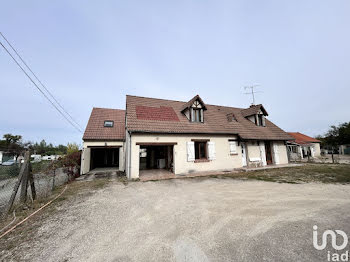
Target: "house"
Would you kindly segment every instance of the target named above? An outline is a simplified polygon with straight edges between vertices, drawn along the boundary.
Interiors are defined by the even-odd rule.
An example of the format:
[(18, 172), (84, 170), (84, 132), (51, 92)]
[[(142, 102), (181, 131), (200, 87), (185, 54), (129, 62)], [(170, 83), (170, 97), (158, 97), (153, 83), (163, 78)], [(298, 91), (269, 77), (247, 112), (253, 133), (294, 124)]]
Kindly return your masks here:
[(16, 155), (13, 153), (12, 153), (5, 151), (0, 151), (0, 164), (9, 160), (16, 160)]
[(299, 132), (289, 132), (287, 133), (295, 139), (287, 142), (288, 148), (289, 153), (290, 151), (290, 158), (291, 160), (295, 160), (302, 159), (308, 157), (308, 156), (313, 158), (318, 157), (320, 157), (321, 153), (320, 146), (321, 141), (314, 138), (308, 136)]
[(343, 154), (342, 155), (346, 154), (350, 154), (350, 144), (343, 144), (345, 145), (340, 145), (339, 148), (339, 154)]
[(195, 172), (208, 171), (230, 171), (237, 168), (284, 164), (288, 164), (288, 158), (286, 142), (294, 139), (277, 126), (267, 119), (268, 113), (262, 105), (253, 105), (248, 108), (239, 108), (206, 104), (198, 95), (186, 102), (127, 95), (126, 100), (126, 110), (97, 108), (93, 109), (83, 137), (82, 167), (80, 171), (84, 174), (95, 168), (108, 167), (113, 167), (126, 172), (128, 179), (134, 179), (152, 169), (163, 170), (178, 175), (184, 175)]

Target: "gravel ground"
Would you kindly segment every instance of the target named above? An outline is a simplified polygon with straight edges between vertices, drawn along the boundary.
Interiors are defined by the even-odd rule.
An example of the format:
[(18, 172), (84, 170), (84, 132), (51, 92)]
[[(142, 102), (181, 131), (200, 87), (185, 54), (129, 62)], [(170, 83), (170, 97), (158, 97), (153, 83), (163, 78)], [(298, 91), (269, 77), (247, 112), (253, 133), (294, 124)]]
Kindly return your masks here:
[(312, 228), (316, 223), (321, 234), (325, 229), (341, 229), (350, 235), (350, 186), (329, 184), (284, 184), (255, 181), (244, 181), (229, 179), (197, 179), (171, 180), (145, 183), (135, 182), (126, 185), (116, 182), (87, 196), (76, 197), (57, 206), (58, 210), (40, 222), (40, 226), (36, 230), (31, 243), (27, 242), (21, 243), (13, 253), (5, 251), (0, 252), (0, 260), (20, 259), (32, 261), (250, 261), (327, 261), (326, 251), (317, 251), (312, 246)]

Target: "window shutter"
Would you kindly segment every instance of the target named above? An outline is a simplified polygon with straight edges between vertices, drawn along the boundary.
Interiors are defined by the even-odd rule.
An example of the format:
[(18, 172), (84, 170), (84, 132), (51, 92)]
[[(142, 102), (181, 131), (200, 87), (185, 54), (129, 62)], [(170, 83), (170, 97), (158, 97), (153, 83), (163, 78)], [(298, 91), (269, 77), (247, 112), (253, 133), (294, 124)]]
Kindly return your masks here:
[(314, 146), (312, 146), (310, 147), (311, 151), (311, 157), (314, 157), (315, 155), (315, 151)]
[(208, 159), (211, 160), (215, 160), (216, 158), (215, 146), (215, 142), (207, 142), (208, 152)]
[(266, 116), (262, 116), (262, 125), (265, 126), (266, 126), (265, 117)]
[(264, 167), (265, 166), (267, 165), (266, 157), (265, 146), (264, 142), (260, 141), (259, 147), (260, 151), (261, 159)]
[(187, 161), (190, 162), (194, 161), (195, 159), (195, 153), (194, 142), (187, 142)]
[(200, 112), (200, 122), (201, 122), (205, 121), (203, 119), (203, 109), (201, 109)]
[(229, 141), (230, 149), (230, 154), (237, 154), (237, 142), (235, 141)]
[(274, 143), (273, 145), (274, 157), (275, 164), (279, 164), (279, 157), (278, 144)]
[(190, 108), (191, 120), (193, 122), (194, 122), (195, 116), (194, 117), (194, 112), (193, 108)]

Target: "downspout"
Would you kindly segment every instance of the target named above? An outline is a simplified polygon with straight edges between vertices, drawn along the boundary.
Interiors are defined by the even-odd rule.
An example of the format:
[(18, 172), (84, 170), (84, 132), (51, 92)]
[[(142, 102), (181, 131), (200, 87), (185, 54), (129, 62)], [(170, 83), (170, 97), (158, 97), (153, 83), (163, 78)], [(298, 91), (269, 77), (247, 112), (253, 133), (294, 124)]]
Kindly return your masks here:
[(128, 133), (128, 142), (129, 140), (128, 145), (129, 148), (128, 153), (128, 179), (132, 178), (131, 177), (131, 163), (130, 165), (131, 161), (131, 147), (132, 149), (131, 144), (131, 132), (127, 131)]

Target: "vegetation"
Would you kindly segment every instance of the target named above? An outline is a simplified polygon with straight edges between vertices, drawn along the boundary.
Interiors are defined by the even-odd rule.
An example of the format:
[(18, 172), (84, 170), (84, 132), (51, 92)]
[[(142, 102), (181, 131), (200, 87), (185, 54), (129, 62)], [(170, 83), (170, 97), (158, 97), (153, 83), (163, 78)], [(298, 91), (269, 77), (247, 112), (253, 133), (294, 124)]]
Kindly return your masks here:
[(350, 122), (346, 122), (336, 126), (331, 126), (327, 133), (325, 135), (316, 137), (322, 142), (322, 146), (325, 148), (335, 148), (339, 145), (350, 144)]
[(66, 152), (69, 156), (70, 155), (79, 151), (79, 146), (75, 143), (68, 143), (66, 150)]
[(20, 135), (4, 134), (2, 141), (0, 138), (0, 151), (5, 151), (13, 154), (17, 157), (26, 149), (31, 149), (34, 154), (47, 155), (60, 155), (71, 154), (79, 151), (79, 146), (75, 143), (68, 143), (67, 146), (60, 144), (57, 146), (55, 146), (51, 143), (48, 144), (43, 138), (40, 143), (34, 142), (36, 143), (30, 142), (22, 142), (22, 136)]
[(294, 183), (292, 184), (301, 183), (317, 182), (326, 183), (350, 183), (350, 166), (345, 164), (306, 164), (306, 165), (294, 167), (282, 168), (268, 169), (256, 171), (243, 172), (237, 173), (230, 173), (220, 176), (211, 176), (214, 177), (229, 178), (247, 179), (267, 181), (271, 182), (286, 183)]
[(67, 146), (61, 145), (61, 144), (57, 146), (53, 146), (51, 143), (47, 144), (45, 140), (43, 140), (39, 143), (36, 143), (32, 144), (32, 142), (29, 146), (29, 148), (33, 150), (36, 154), (45, 155), (63, 155), (67, 153)]

